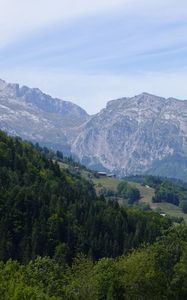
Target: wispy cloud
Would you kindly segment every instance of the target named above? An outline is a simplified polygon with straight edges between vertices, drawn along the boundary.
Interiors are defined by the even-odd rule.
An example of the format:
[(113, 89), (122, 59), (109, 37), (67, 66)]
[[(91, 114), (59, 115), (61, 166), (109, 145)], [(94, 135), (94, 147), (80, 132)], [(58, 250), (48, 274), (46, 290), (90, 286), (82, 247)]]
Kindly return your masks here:
[(0, 0), (0, 47), (9, 43), (15, 40), (40, 29), (58, 22), (63, 23), (67, 22), (70, 20), (84, 16), (92, 15), (99, 12), (100, 14), (103, 10), (106, 11), (110, 11), (111, 9), (115, 9), (118, 5), (127, 3), (131, 0), (103, 0), (101, 1), (97, 0), (93, 1), (83, 0), (38, 0), (31, 0), (27, 1), (23, 0)]
[(187, 0), (101, 0), (75, 0), (34, 0), (30, 1), (20, 0), (15, 1), (9, 0), (0, 0), (0, 30), (0, 77), (23, 84), (40, 87), (45, 91), (59, 97), (69, 99), (78, 103), (91, 112), (95, 112), (105, 104), (108, 99), (135, 94), (144, 91), (170, 97), (187, 98), (187, 90), (186, 86), (187, 76)]

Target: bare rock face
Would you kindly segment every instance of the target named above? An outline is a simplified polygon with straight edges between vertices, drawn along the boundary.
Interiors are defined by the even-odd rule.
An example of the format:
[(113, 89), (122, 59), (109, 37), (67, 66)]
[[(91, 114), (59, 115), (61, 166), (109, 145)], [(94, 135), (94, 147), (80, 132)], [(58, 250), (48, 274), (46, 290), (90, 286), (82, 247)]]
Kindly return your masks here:
[(70, 147), (68, 142), (68, 138), (74, 130), (72, 129), (77, 127), (89, 118), (88, 114), (80, 107), (70, 102), (52, 98), (50, 96), (43, 93), (38, 89), (31, 89), (25, 86), (21, 87), (17, 84), (8, 84), (0, 79), (0, 128), (13, 135), (21, 136), (22, 138), (50, 146), (57, 149), (62, 150), (68, 154), (70, 153)]
[(136, 96), (131, 98), (122, 98), (108, 102), (107, 106), (96, 115), (90, 116), (80, 107), (70, 102), (52, 98), (38, 89), (31, 89), (25, 86), (21, 87), (17, 84), (9, 84), (0, 79), (0, 128), (12, 135), (18, 135), (25, 139), (64, 151), (65, 154), (73, 154), (83, 163), (92, 168), (99, 169), (105, 169), (123, 175), (146, 173), (179, 178), (187, 181), (187, 101), (180, 101), (172, 98), (166, 99), (145, 93)]
[[(187, 163), (187, 101), (181, 101), (173, 99), (165, 99), (144, 93), (132, 98), (124, 98), (108, 102), (107, 107), (98, 114), (94, 116), (83, 126), (81, 131), (72, 146), (73, 152), (77, 154), (82, 161), (87, 161), (91, 168), (98, 164), (111, 171), (120, 173), (124, 175), (149, 172), (155, 162), (159, 162), (178, 153), (184, 158), (185, 155)], [(168, 174), (166, 176), (175, 177), (175, 174)], [(154, 167), (155, 171), (156, 174), (156, 167)]]

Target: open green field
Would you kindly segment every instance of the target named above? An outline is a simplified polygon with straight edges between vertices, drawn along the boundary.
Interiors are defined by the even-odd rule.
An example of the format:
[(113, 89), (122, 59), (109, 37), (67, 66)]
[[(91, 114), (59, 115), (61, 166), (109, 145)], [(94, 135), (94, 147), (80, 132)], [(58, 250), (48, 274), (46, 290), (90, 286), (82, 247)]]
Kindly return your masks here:
[(152, 202), (152, 197), (153, 197), (155, 193), (154, 189), (150, 187), (142, 186), (141, 184), (132, 182), (129, 182), (130, 184), (138, 189), (139, 189), (141, 197), (140, 202), (141, 202), (149, 204)]
[(155, 209), (159, 208), (163, 211), (162, 212), (169, 216), (174, 217), (182, 217), (187, 224), (187, 214), (183, 213), (181, 209), (177, 206), (169, 203), (163, 202), (165, 203), (151, 203), (150, 207), (154, 210)]
[(69, 165), (67, 163), (59, 162), (58, 163), (60, 167), (60, 168), (65, 169), (69, 169)]
[(117, 189), (118, 184), (122, 181), (118, 178), (101, 177), (99, 178), (93, 178), (92, 180), (95, 186), (96, 190), (100, 189), (102, 187), (100, 186), (107, 188), (105, 189), (109, 189), (113, 191), (116, 191)]
[[(118, 184), (123, 181), (123, 179), (115, 178), (103, 177), (99, 177), (101, 178), (93, 178), (92, 180), (95, 186), (97, 192), (103, 187), (104, 187), (111, 190), (116, 191), (117, 189)], [(150, 188), (151, 187), (147, 188), (146, 186), (142, 186), (141, 184), (132, 182), (128, 182), (129, 184), (138, 189), (139, 189), (140, 193), (141, 199), (140, 201), (146, 203), (151, 203), (152, 198), (154, 195), (154, 189)]]
[[(172, 217), (183, 217), (184, 220), (187, 224), (187, 214), (183, 213), (181, 209), (179, 207), (169, 203), (152, 203), (152, 197), (154, 196), (155, 192), (153, 188), (146, 186), (142, 186), (141, 184), (133, 182), (127, 182), (131, 185), (139, 189), (141, 198), (139, 202), (149, 204), (151, 209), (154, 210), (159, 208), (164, 213)], [(117, 189), (118, 184), (123, 181), (123, 179), (117, 178), (102, 177), (98, 178), (94, 177), (93, 173), (88, 170), (82, 169), (80, 172), (81, 176), (93, 182), (97, 194), (104, 188), (114, 191), (118, 190)], [(60, 167), (66, 169), (68, 168), (68, 164), (62, 163), (60, 163)], [(119, 197), (119, 202), (121, 201)]]
[[(183, 213), (181, 209), (177, 206), (169, 203), (152, 203), (152, 197), (154, 196), (155, 192), (153, 188), (146, 186), (142, 186), (141, 184), (133, 182), (129, 182), (129, 184), (139, 189), (141, 197), (140, 202), (149, 204), (151, 209), (154, 210), (158, 208), (160, 208), (162, 212), (169, 216), (174, 217), (183, 217), (184, 220), (187, 224), (187, 214)], [(94, 178), (93, 181), (97, 192), (103, 187), (104, 187), (111, 190), (116, 191), (118, 185), (122, 180), (123, 179), (115, 178), (102, 177), (100, 178)]]

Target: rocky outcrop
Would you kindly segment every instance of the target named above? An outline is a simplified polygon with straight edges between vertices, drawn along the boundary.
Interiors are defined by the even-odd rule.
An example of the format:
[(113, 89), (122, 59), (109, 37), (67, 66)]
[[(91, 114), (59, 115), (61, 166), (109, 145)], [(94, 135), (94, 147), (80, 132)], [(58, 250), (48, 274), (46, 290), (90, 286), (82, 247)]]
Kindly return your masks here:
[(151, 168), (154, 162), (159, 162), (178, 153), (183, 157), (187, 155), (187, 101), (180, 101), (172, 98), (166, 99), (144, 93), (132, 98), (124, 98), (108, 102), (106, 108), (96, 115), (85, 124), (72, 146), (73, 152), (77, 154), (82, 161), (86, 160), (91, 167), (98, 163), (108, 170), (124, 174), (134, 174), (146, 172)]

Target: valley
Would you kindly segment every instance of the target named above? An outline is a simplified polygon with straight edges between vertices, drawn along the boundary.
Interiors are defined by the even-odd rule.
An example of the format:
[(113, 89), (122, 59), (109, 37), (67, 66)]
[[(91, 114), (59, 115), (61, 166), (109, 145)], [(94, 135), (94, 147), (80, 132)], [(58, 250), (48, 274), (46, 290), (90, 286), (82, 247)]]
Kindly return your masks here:
[[(139, 183), (131, 181), (127, 181), (130, 186), (137, 188), (140, 192), (140, 198), (139, 203), (145, 204), (149, 205), (150, 209), (159, 213), (165, 215), (176, 218), (182, 218), (187, 225), (187, 214), (181, 211), (183, 210), (177, 206), (170, 203), (165, 202), (161, 203), (153, 203), (152, 200), (155, 194), (155, 189), (147, 185), (143, 185)], [(99, 177), (94, 176), (95, 173), (93, 171), (83, 168), (82, 170), (81, 165), (78, 170), (78, 173), (87, 180), (91, 182), (93, 184), (96, 191), (97, 195), (101, 195), (103, 194), (103, 190), (108, 191), (112, 191), (115, 193), (117, 192), (117, 188), (120, 183), (126, 181), (126, 180), (121, 178)], [(73, 172), (74, 172), (74, 168), (70, 167), (67, 163), (59, 163), (62, 169), (68, 169)], [(114, 196), (113, 199), (117, 199), (117, 200), (121, 205), (125, 205), (126, 206), (127, 204), (125, 200), (118, 196)], [(111, 198), (110, 196), (109, 199)]]

